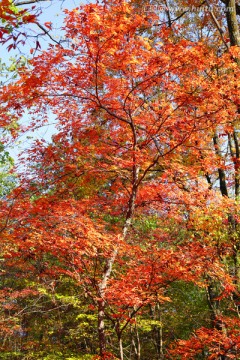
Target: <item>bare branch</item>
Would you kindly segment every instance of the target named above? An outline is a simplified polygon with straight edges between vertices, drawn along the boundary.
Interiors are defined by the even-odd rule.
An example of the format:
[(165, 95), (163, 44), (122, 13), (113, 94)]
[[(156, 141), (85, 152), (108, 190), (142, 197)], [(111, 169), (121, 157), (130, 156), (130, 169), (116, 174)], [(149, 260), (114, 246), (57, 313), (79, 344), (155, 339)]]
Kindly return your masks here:
[(22, 1), (17, 1), (13, 4), (16, 6), (28, 5), (37, 3), (42, 2), (49, 2), (49, 0), (24, 0)]
[(59, 42), (53, 38), (49, 32), (44, 26), (37, 22), (36, 23), (36, 24), (44, 33), (46, 35), (55, 43), (61, 46), (62, 47), (63, 47), (60, 42)]

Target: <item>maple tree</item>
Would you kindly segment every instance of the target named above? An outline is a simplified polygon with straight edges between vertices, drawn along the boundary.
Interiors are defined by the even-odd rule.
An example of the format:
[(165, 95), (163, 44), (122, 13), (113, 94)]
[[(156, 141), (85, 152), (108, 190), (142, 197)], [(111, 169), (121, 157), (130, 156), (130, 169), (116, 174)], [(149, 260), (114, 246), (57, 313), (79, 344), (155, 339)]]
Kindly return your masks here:
[(53, 43), (61, 44), (61, 40), (56, 39), (53, 34), (53, 23), (49, 21), (42, 22), (41, 15), (47, 10), (42, 8), (42, 4), (46, 0), (25, 0), (21, 1), (5, 0), (0, 0), (0, 44), (6, 46), (8, 52), (12, 50), (17, 50), (21, 54), (30, 52), (26, 49), (26, 45), (31, 45), (30, 54), (34, 54), (36, 51), (41, 49), (42, 40), (46, 39)]
[(12, 1), (6, 0), (2, 0), (0, 3), (0, 17), (1, 21), (0, 34), (0, 40), (2, 45), (12, 39), (12, 42), (8, 48), (10, 50), (15, 47), (20, 43), (24, 43), (24, 40), (20, 37), (25, 34), (19, 30), (16, 35), (13, 31), (25, 24), (37, 21), (36, 20), (36, 16), (31, 14), (26, 10), (22, 9), (20, 10)]
[[(24, 171), (20, 176), (20, 185), (1, 201), (1, 232), (3, 273), (1, 327), (6, 339), (17, 333), (23, 339), (22, 352), (49, 341), (42, 334), (37, 341), (30, 329), (34, 322), (33, 311), (45, 313), (63, 308), (68, 319), (68, 308), (73, 309), (76, 319), (85, 319), (95, 327), (95, 342), (81, 337), (85, 354), (98, 354), (101, 359), (118, 357), (124, 359), (127, 348), (131, 346), (130, 356), (140, 359), (142, 352), (147, 359), (149, 350), (141, 349), (141, 334), (156, 339), (155, 346), (156, 358), (194, 358), (225, 359), (236, 358), (239, 353), (239, 244), (238, 235), (239, 203), (239, 161), (238, 134), (239, 102), (239, 52), (236, 29), (236, 11), (226, 23), (230, 32), (230, 47), (225, 36), (219, 29), (219, 21), (225, 24), (222, 14), (207, 14), (212, 23), (206, 21), (206, 28), (211, 27), (216, 46), (202, 38), (192, 40), (183, 38), (187, 30), (175, 25), (169, 12), (167, 25), (149, 5), (149, 11), (138, 2), (106, 1), (101, 4), (89, 4), (66, 12), (65, 30), (68, 46), (55, 45), (30, 61), (30, 68), (23, 65), (18, 68), (19, 79), (1, 89), (1, 126), (9, 131), (13, 137), (47, 123), (50, 117), (56, 118), (56, 131), (50, 144), (39, 138), (23, 157)], [(206, 315), (195, 324), (189, 324), (184, 335), (167, 326), (166, 334), (173, 332), (173, 338), (184, 336), (180, 341), (169, 341), (163, 333), (167, 317), (173, 322), (174, 291), (185, 287), (201, 303)], [(26, 111), (30, 119), (28, 126), (21, 126), (21, 118)], [(185, 22), (183, 14), (177, 14), (176, 19)], [(192, 315), (195, 311), (189, 301), (188, 310)], [(52, 331), (60, 344), (62, 336)], [(19, 280), (14, 284), (9, 274)], [(4, 339), (2, 349), (9, 349)], [(182, 6), (199, 5), (181, 2)], [(19, 121), (19, 127), (11, 126)], [(72, 298), (67, 298), (68, 291)]]

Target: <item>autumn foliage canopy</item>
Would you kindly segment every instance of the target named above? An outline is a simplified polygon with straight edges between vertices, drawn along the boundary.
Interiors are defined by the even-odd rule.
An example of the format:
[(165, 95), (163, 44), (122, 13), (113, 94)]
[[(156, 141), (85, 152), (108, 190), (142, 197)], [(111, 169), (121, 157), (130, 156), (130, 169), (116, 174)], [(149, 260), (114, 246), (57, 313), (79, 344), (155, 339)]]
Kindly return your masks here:
[(18, 68), (18, 77), (1, 89), (1, 125), (6, 143), (53, 121), (54, 133), (50, 142), (40, 138), (21, 154), (15, 170), (19, 174), (16, 188), (1, 200), (1, 260), (2, 264), (0, 302), (1, 347), (4, 354), (13, 351), (12, 338), (17, 337), (16, 346), (20, 355), (27, 352), (31, 359), (48, 359), (46, 351), (57, 359), (68, 358), (63, 349), (67, 347), (74, 359), (151, 359), (185, 359), (238, 359), (240, 355), (239, 282), (239, 148), (238, 141), (240, 94), (239, 48), (237, 43), (226, 48), (227, 38), (214, 33), (214, 44), (204, 37), (197, 39), (185, 36), (185, 28), (177, 23), (169, 24), (161, 19), (155, 8), (138, 2), (106, 1), (100, 4), (87, 4), (67, 12), (64, 26), (65, 42), (53, 45)]

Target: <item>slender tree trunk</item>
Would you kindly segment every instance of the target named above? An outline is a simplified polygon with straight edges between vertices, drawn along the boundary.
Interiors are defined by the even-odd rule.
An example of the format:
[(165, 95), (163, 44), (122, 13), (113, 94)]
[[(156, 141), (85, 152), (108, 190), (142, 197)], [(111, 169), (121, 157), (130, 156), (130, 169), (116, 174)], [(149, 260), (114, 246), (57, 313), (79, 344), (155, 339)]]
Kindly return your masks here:
[[(137, 355), (137, 349), (134, 337), (134, 331), (132, 326), (130, 323), (130, 327), (131, 341), (131, 349), (133, 348), (135, 358)], [(130, 359), (132, 359), (132, 350), (130, 354)]]
[(217, 329), (218, 330), (222, 330), (222, 324), (219, 322), (218, 317), (219, 316), (218, 303), (216, 300), (215, 302), (216, 294), (214, 294), (214, 286), (212, 285), (212, 281), (213, 280), (209, 279), (210, 282), (206, 290), (207, 292), (207, 297), (208, 305), (210, 312), (210, 316), (212, 324), (212, 327)]
[(123, 349), (122, 339), (120, 335), (119, 341), (119, 345), (120, 359), (123, 360), (124, 360)]
[(234, 0), (228, 0), (226, 3), (226, 15), (228, 27), (229, 34), (231, 46), (240, 46), (240, 35), (237, 17), (236, 10), (236, 1)]
[(134, 329), (132, 326), (130, 327), (131, 335), (132, 338), (131, 341), (134, 351), (134, 359), (139, 360), (140, 360), (141, 356), (141, 344), (139, 335), (138, 330), (136, 323), (135, 322)]
[(105, 305), (103, 300), (100, 300), (98, 303), (98, 327), (99, 345), (99, 354), (101, 358), (104, 358), (104, 355), (106, 351), (106, 344), (105, 329), (105, 325), (104, 321), (105, 313), (104, 314)]
[(236, 200), (239, 196), (240, 194), (240, 152), (238, 138), (236, 130), (234, 130), (233, 135), (234, 142), (235, 148), (235, 194)]
[(163, 333), (162, 322), (160, 305), (158, 302), (154, 307), (152, 306), (150, 307), (152, 318), (160, 322), (160, 326), (154, 326), (153, 332), (154, 330), (154, 335), (155, 341), (154, 339), (154, 344), (156, 348), (158, 360), (162, 360), (164, 359), (163, 344)]
[(157, 306), (158, 314), (158, 319), (160, 323), (160, 326), (158, 330), (159, 332), (159, 359), (162, 360), (164, 359), (163, 346), (163, 330), (162, 321), (160, 305), (158, 302)]
[(141, 356), (141, 344), (138, 330), (137, 325), (138, 324), (135, 324), (135, 328), (137, 343), (137, 352), (136, 356), (137, 355), (136, 359), (139, 360), (140, 360)]
[[(228, 197), (228, 193), (226, 181), (225, 171), (221, 168), (219, 166), (218, 170), (220, 186), (220, 190), (222, 195)], [(215, 151), (219, 158), (223, 158), (222, 157), (220, 149), (218, 136), (216, 133), (213, 138), (213, 142), (215, 147)]]
[(162, 325), (159, 329), (159, 341), (160, 353), (160, 357), (158, 357), (162, 360), (164, 359), (163, 348), (163, 336)]
[[(101, 299), (98, 304), (98, 322), (99, 344), (100, 349), (99, 352), (101, 358), (104, 359), (104, 354), (106, 350), (106, 346), (105, 323), (105, 309), (106, 305), (105, 300), (105, 292), (107, 285), (107, 283), (110, 277), (112, 272), (112, 268), (119, 250), (117, 245), (112, 253), (111, 257), (107, 260), (102, 279), (98, 286), (99, 294)], [(125, 239), (131, 225), (135, 209), (135, 202), (137, 194), (138, 187), (139, 167), (135, 165), (133, 167), (133, 174), (132, 189), (128, 204), (128, 208), (125, 223), (123, 229), (123, 239)], [(123, 351), (121, 346), (122, 353)]]

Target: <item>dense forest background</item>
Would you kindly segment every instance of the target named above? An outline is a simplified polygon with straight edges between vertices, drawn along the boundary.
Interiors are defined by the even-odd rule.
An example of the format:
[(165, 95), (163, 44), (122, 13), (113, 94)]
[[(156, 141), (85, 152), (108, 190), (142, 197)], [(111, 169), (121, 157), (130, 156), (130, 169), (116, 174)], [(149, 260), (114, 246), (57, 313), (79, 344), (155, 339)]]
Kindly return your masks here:
[[(0, 359), (19, 360), (101, 359), (142, 360), (183, 359), (240, 360), (240, 263), (239, 222), (240, 168), (239, 127), (240, 99), (240, 39), (239, 26), (240, 4), (234, 0), (107, 1), (77, 5), (63, 11), (61, 29), (56, 29), (53, 18), (46, 19), (45, 1), (25, 0), (21, 1), (1, 0), (0, 5), (0, 44), (12, 57), (8, 62), (1, 60), (0, 120), (1, 124), (0, 168), (0, 243)], [(50, 126), (51, 137), (36, 137), (36, 130)], [(19, 155), (13, 159), (9, 149), (13, 145)], [(31, 138), (30, 146), (18, 141)]]

